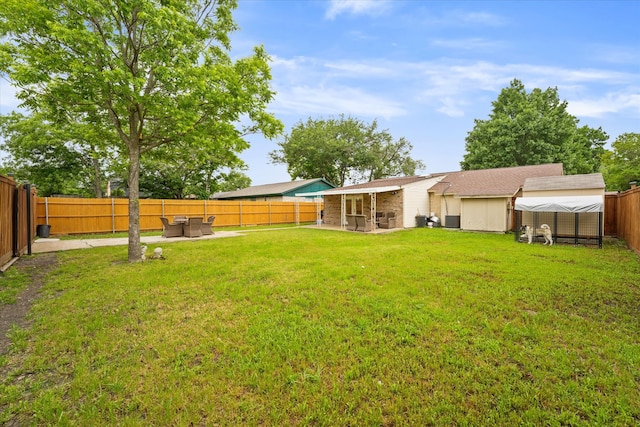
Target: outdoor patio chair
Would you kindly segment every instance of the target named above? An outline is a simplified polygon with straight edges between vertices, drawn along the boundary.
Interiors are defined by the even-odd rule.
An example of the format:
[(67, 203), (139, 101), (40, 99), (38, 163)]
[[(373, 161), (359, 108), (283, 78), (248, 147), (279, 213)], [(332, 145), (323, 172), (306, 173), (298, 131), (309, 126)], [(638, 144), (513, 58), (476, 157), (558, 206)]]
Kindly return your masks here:
[(214, 234), (213, 230), (212, 229), (213, 223), (216, 217), (214, 216), (209, 216), (206, 222), (202, 222), (202, 228), (201, 226), (202, 235), (210, 235)]
[(355, 219), (355, 215), (347, 215), (345, 216), (346, 224), (346, 229), (351, 231), (355, 231), (357, 228), (357, 224)]
[(198, 237), (202, 236), (202, 218), (189, 218), (187, 223), (183, 224), (183, 235), (186, 237)]
[(356, 226), (355, 231), (368, 232), (372, 231), (371, 224), (371, 220), (369, 220), (363, 215), (356, 215), (355, 218)]
[(384, 216), (380, 218), (379, 226), (380, 228), (389, 229), (396, 228), (396, 221), (395, 212), (389, 212), (384, 215)]
[(168, 219), (162, 216), (160, 219), (163, 225), (163, 237), (167, 238), (172, 237), (181, 237), (183, 234), (183, 223), (169, 223)]

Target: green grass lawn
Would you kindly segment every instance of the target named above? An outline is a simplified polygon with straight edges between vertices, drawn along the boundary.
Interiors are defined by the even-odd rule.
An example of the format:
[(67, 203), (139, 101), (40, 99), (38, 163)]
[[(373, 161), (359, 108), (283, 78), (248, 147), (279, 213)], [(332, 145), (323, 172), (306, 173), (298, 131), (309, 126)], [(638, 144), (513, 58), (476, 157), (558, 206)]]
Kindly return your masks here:
[(276, 230), (232, 238), (162, 245), (166, 259), (128, 265), (126, 247), (102, 248), (61, 253), (61, 266), (46, 285), (43, 295), (32, 311), (32, 329), (12, 332), (14, 340), (10, 353), (0, 360), (0, 370), (6, 373), (0, 384), (0, 423), (95, 426), (288, 425), (476, 425), (585, 425), (640, 425), (640, 264), (637, 256), (620, 244), (608, 243), (602, 250), (558, 245), (551, 247), (515, 243), (512, 235), (475, 234), (424, 228), (377, 235), (310, 229)]
[[(306, 222), (298, 224), (292, 223), (268, 225), (248, 226), (240, 226), (220, 227), (214, 226), (214, 231), (261, 231), (286, 228), (292, 228), (315, 224)], [(51, 238), (58, 238), (62, 240), (94, 239), (111, 238), (124, 238), (128, 237), (128, 232), (117, 232), (115, 233), (103, 233), (83, 234), (61, 235), (52, 235)], [(141, 232), (141, 236), (161, 236), (163, 233), (161, 229), (156, 231), (149, 231)]]

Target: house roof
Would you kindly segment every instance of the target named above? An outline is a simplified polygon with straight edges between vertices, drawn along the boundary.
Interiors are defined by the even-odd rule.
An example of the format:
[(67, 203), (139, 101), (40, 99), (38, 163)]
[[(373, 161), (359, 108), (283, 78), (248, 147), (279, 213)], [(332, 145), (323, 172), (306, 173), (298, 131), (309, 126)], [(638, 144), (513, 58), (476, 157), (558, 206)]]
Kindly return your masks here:
[(403, 177), (397, 177), (374, 180), (366, 183), (358, 184), (327, 190), (323, 193), (326, 195), (339, 194), (375, 193), (398, 190), (404, 186), (417, 182), (419, 182), (430, 178), (430, 176), (407, 176)]
[(606, 187), (601, 173), (593, 173), (591, 174), (559, 176), (533, 177), (526, 179), (524, 184), (523, 191), (565, 190), (582, 189), (602, 189)]
[(217, 199), (228, 198), (243, 198), (250, 197), (273, 196), (278, 196), (297, 191), (316, 183), (323, 183), (328, 187), (334, 187), (334, 186), (322, 178), (317, 178), (315, 179), (300, 180), (294, 181), (268, 184), (253, 186), (235, 191), (214, 194), (213, 198)]
[(453, 195), (457, 197), (510, 197), (516, 194), (524, 184), (527, 178), (537, 177), (562, 176), (564, 166), (560, 163), (551, 164), (535, 165), (464, 171), (446, 173), (444, 178), (428, 191), (442, 194)]

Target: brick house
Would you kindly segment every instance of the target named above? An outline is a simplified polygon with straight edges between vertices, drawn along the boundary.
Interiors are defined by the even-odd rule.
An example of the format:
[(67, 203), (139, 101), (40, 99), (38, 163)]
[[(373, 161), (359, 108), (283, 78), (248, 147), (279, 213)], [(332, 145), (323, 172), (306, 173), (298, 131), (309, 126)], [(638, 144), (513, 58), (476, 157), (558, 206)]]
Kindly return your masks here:
[(434, 215), (440, 218), (444, 227), (478, 231), (506, 232), (514, 229), (514, 220), (513, 207), (515, 198), (521, 195), (525, 179), (536, 177), (551, 177), (563, 175), (563, 165), (559, 164), (549, 164), (441, 173), (424, 176), (401, 177), (384, 179), (324, 191), (324, 224), (349, 228), (357, 220), (365, 221), (365, 226), (358, 229), (365, 231), (371, 230), (378, 220), (380, 215), (392, 213), (395, 218), (394, 228), (411, 228), (417, 226), (416, 215)]
[(428, 203), (428, 189), (439, 181), (443, 176), (410, 176), (381, 179), (359, 184), (324, 191), (324, 223), (333, 226), (352, 227), (357, 216), (367, 224), (365, 230), (372, 228), (372, 224), (393, 217), (394, 221), (386, 227), (395, 228), (408, 228), (416, 226), (416, 215), (425, 215), (429, 214)]

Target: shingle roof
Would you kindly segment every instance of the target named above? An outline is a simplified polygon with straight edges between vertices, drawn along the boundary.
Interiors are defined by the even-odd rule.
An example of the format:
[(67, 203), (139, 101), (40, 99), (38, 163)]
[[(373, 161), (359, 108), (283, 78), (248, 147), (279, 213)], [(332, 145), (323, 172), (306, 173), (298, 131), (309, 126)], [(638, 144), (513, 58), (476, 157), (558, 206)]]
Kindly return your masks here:
[(563, 175), (563, 167), (561, 163), (552, 164), (536, 165), (464, 171), (446, 173), (444, 178), (429, 190), (436, 193), (452, 195), (459, 197), (478, 197), (485, 196), (494, 197), (515, 195), (524, 184), (527, 178), (538, 177), (559, 176)]
[(606, 187), (601, 173), (593, 173), (591, 174), (559, 176), (533, 177), (526, 179), (524, 184), (523, 191), (565, 190), (578, 189), (602, 189)]
[(316, 182), (324, 180), (321, 178), (314, 179), (300, 180), (287, 182), (267, 184), (248, 187), (240, 190), (216, 194), (213, 196), (216, 198), (237, 198), (246, 197), (269, 196), (281, 195)]

